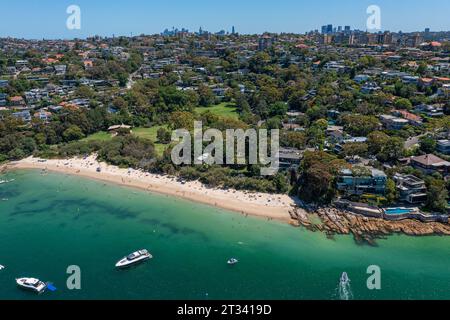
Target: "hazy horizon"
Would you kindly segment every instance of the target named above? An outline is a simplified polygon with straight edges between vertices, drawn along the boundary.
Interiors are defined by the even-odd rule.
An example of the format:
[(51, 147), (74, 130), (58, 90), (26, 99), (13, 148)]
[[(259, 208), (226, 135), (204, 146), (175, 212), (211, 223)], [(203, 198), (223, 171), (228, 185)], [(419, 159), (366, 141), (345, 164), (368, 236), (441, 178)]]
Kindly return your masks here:
[[(108, 2), (104, 0), (92, 2), (85, 0), (71, 1), (63, 0), (56, 2), (49, 0), (34, 1), (26, 0), (18, 0), (5, 6), (5, 14), (0, 21), (0, 37), (10, 37), (22, 39), (64, 39), (85, 38), (97, 35), (109, 37), (116, 36), (147, 35), (160, 34), (164, 29), (185, 28), (192, 32), (198, 31), (200, 27), (211, 32), (223, 30), (230, 32), (233, 25), (239, 34), (260, 34), (265, 32), (301, 34), (313, 30), (320, 30), (322, 25), (330, 24), (343, 27), (348, 24), (353, 29), (366, 30), (366, 22), (369, 15), (366, 12), (368, 5), (378, 5), (381, 9), (382, 25), (380, 31), (405, 32), (416, 32), (429, 28), (433, 31), (450, 31), (448, 15), (450, 11), (450, 2), (446, 0), (433, 0), (425, 3), (419, 0), (400, 0), (396, 1), (382, 0), (377, 1), (369, 0), (323, 1), (319, 3), (301, 0), (260, 1), (250, 0), (240, 4), (238, 0), (231, 0), (226, 3), (212, 3), (205, 0), (191, 1), (172, 0), (171, 2), (157, 0), (153, 1), (136, 0)], [(78, 5), (81, 9), (81, 30), (67, 30), (66, 22), (69, 15), (65, 12), (70, 5)]]

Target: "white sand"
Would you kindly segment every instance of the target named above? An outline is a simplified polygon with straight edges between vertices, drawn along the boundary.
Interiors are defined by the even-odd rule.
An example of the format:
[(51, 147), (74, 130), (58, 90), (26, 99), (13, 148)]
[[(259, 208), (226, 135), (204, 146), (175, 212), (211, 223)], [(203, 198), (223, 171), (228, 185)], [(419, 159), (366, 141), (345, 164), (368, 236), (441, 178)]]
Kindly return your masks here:
[[(82, 176), (120, 185), (138, 188), (146, 191), (179, 197), (185, 199), (218, 207), (224, 209), (234, 211), (243, 214), (278, 220), (287, 222), (291, 221), (289, 213), (295, 205), (295, 201), (286, 195), (277, 195), (208, 188), (199, 182), (188, 182), (184, 184), (172, 177), (150, 174), (142, 171), (130, 169), (123, 169), (103, 163), (99, 163), (94, 155), (85, 159), (75, 158), (64, 160), (44, 160), (31, 157), (8, 165), (9, 169), (36, 169), (47, 170), (66, 174)], [(96, 171), (100, 166), (101, 172)]]

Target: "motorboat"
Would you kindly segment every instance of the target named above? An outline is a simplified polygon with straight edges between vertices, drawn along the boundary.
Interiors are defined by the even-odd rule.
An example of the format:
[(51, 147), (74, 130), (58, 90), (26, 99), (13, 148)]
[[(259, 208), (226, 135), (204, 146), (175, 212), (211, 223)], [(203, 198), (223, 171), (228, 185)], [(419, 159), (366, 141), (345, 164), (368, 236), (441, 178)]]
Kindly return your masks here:
[(42, 293), (46, 290), (47, 286), (46, 284), (38, 279), (32, 278), (18, 278), (20, 279), (16, 279), (16, 282), (19, 287), (28, 290), (33, 291), (37, 293)]
[(351, 281), (350, 280), (347, 273), (345, 271), (342, 275), (340, 280), (341, 284), (347, 284)]
[(238, 263), (239, 263), (238, 259), (232, 258), (228, 260), (227, 264), (230, 265), (234, 265)]
[(0, 265), (0, 271), (5, 269), (6, 267), (2, 265)]
[(121, 259), (116, 265), (117, 268), (125, 268), (142, 262), (148, 260), (152, 258), (152, 256), (147, 250), (143, 249), (135, 252)]

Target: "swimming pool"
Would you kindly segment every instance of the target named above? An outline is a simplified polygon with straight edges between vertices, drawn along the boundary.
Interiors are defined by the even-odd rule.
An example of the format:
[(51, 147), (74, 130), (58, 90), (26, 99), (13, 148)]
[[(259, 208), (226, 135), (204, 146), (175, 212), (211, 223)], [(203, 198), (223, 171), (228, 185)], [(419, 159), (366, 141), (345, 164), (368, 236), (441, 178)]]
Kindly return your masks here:
[(402, 215), (409, 214), (415, 210), (403, 208), (393, 208), (391, 209), (386, 209), (385, 212), (388, 215)]

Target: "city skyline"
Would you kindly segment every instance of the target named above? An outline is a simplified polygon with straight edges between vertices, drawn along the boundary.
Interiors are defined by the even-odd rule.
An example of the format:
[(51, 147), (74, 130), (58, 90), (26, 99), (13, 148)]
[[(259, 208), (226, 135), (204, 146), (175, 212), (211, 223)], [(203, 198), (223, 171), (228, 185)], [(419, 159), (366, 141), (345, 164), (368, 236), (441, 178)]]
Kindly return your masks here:
[[(85, 0), (80, 0), (75, 3), (64, 0), (55, 5), (54, 1), (44, 0), (38, 3), (22, 0), (8, 5), (10, 14), (4, 16), (0, 22), (0, 37), (11, 37), (33, 39), (57, 39), (84, 38), (95, 35), (106, 36), (126, 36), (142, 34), (158, 34), (165, 29), (184, 28), (197, 32), (200, 27), (211, 32), (223, 30), (231, 32), (233, 25), (240, 34), (259, 34), (267, 31), (277, 33), (303, 33), (313, 30), (320, 30), (322, 25), (349, 26), (353, 29), (366, 30), (366, 22), (369, 15), (366, 12), (367, 7), (374, 4), (373, 1), (363, 1), (349, 0), (344, 3), (309, 3), (302, 1), (284, 0), (271, 5), (269, 1), (260, 2), (255, 6), (253, 0), (240, 5), (236, 0), (230, 0), (227, 4), (206, 2), (202, 0), (187, 4), (177, 0), (167, 3), (159, 1), (149, 3), (142, 0), (136, 0), (125, 5), (122, 1), (107, 4), (102, 0), (91, 3)], [(375, 3), (381, 8), (382, 24), (380, 31), (407, 32), (424, 31), (427, 27), (434, 31), (443, 31), (450, 30), (450, 24), (445, 14), (450, 11), (450, 2), (443, 0), (435, 0), (426, 4), (420, 1), (393, 1), (382, 0)], [(65, 27), (68, 16), (66, 10), (72, 3), (81, 7), (81, 30), (70, 30)], [(22, 18), (16, 19), (19, 14)]]

